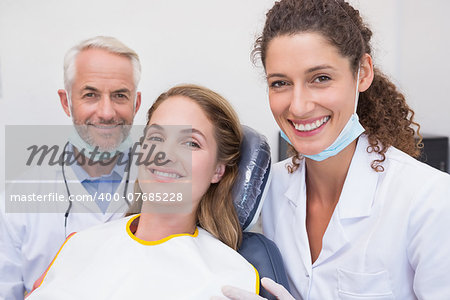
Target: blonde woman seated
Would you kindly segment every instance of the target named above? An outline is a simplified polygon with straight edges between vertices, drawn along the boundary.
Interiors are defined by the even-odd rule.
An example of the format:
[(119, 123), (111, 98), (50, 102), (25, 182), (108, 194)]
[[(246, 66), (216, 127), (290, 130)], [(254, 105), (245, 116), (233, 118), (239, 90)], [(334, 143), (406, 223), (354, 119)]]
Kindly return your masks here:
[(258, 294), (259, 288), (258, 272), (247, 261), (236, 252), (242, 237), (241, 230), (233, 204), (230, 191), (237, 174), (241, 136), (241, 128), (238, 118), (229, 103), (219, 95), (205, 88), (191, 85), (173, 87), (158, 98), (148, 112), (148, 121), (143, 140), (141, 153), (146, 163), (139, 166), (138, 182), (136, 182), (135, 196), (141, 198), (142, 214), (134, 215), (77, 233), (68, 238), (45, 274), (41, 283), (27, 299), (144, 299), (208, 299), (212, 296), (221, 294), (222, 285), (234, 285)]

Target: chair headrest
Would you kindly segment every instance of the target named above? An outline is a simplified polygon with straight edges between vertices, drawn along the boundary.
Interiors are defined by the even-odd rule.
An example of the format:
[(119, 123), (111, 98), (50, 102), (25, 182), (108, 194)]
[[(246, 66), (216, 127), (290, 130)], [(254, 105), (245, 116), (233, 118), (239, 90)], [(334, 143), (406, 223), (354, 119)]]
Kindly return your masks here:
[(232, 192), (234, 204), (238, 215), (239, 221), (243, 230), (247, 230), (256, 223), (260, 213), (266, 193), (269, 187), (271, 171), (271, 160), (270, 147), (265, 136), (259, 133), (255, 130), (242, 124), (243, 138), (241, 146), (241, 157), (239, 165), (239, 172)]

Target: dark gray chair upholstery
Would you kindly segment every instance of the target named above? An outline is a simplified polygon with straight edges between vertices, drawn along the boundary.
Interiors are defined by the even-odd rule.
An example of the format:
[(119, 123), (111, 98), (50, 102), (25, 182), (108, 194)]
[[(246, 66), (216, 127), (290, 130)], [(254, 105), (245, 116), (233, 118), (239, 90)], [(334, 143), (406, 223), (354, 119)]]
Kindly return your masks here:
[[(239, 167), (239, 174), (233, 189), (233, 197), (239, 220), (244, 231), (250, 229), (256, 222), (259, 216), (268, 187), (270, 182), (271, 168), (270, 148), (265, 137), (250, 127), (243, 125), (244, 136), (241, 148), (241, 159)], [(249, 261), (259, 272), (260, 278), (269, 277), (289, 290), (289, 287), (283, 261), (280, 252), (274, 243), (261, 234), (252, 232), (244, 232), (243, 237), (243, 241), (239, 253)], [(260, 291), (260, 296), (270, 299), (276, 299), (261, 286)]]

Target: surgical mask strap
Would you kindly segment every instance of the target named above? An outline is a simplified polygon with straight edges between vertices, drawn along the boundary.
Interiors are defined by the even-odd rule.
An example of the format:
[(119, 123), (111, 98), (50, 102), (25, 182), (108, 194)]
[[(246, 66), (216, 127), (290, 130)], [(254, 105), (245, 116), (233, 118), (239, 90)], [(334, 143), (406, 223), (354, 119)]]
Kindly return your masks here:
[(355, 101), (354, 114), (356, 114), (357, 110), (358, 103), (359, 97), (359, 90), (358, 92), (359, 85), (360, 67), (359, 65), (357, 77), (357, 82), (355, 94)]

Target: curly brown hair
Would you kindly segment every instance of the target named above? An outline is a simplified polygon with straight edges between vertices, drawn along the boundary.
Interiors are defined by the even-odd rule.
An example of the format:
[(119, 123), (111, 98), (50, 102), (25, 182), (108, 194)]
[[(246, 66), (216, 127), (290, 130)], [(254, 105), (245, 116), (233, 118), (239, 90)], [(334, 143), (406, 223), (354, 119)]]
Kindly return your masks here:
[[(341, 55), (348, 58), (355, 78), (361, 60), (365, 53), (371, 55), (370, 39), (373, 33), (363, 21), (358, 11), (345, 1), (341, 0), (281, 0), (274, 5), (266, 15), (266, 22), (261, 36), (256, 40), (252, 54), (254, 59), (259, 56), (265, 68), (267, 48), (271, 40), (282, 35), (292, 35), (304, 32), (315, 32), (320, 34), (336, 47)], [(414, 157), (419, 157), (421, 145), (420, 125), (413, 121), (414, 111), (407, 105), (404, 95), (398, 91), (396, 87), (378, 68), (374, 68), (374, 78), (370, 87), (359, 95), (357, 113), (368, 137), (369, 143), (368, 152), (377, 152), (381, 157), (373, 161), (371, 167), (376, 171), (380, 172), (384, 170), (382, 163), (385, 159), (385, 153), (391, 145)], [(290, 146), (293, 155), (292, 166), (287, 167), (290, 173), (298, 168), (301, 155)], [(415, 133), (419, 136), (419, 140), (415, 140)]]

